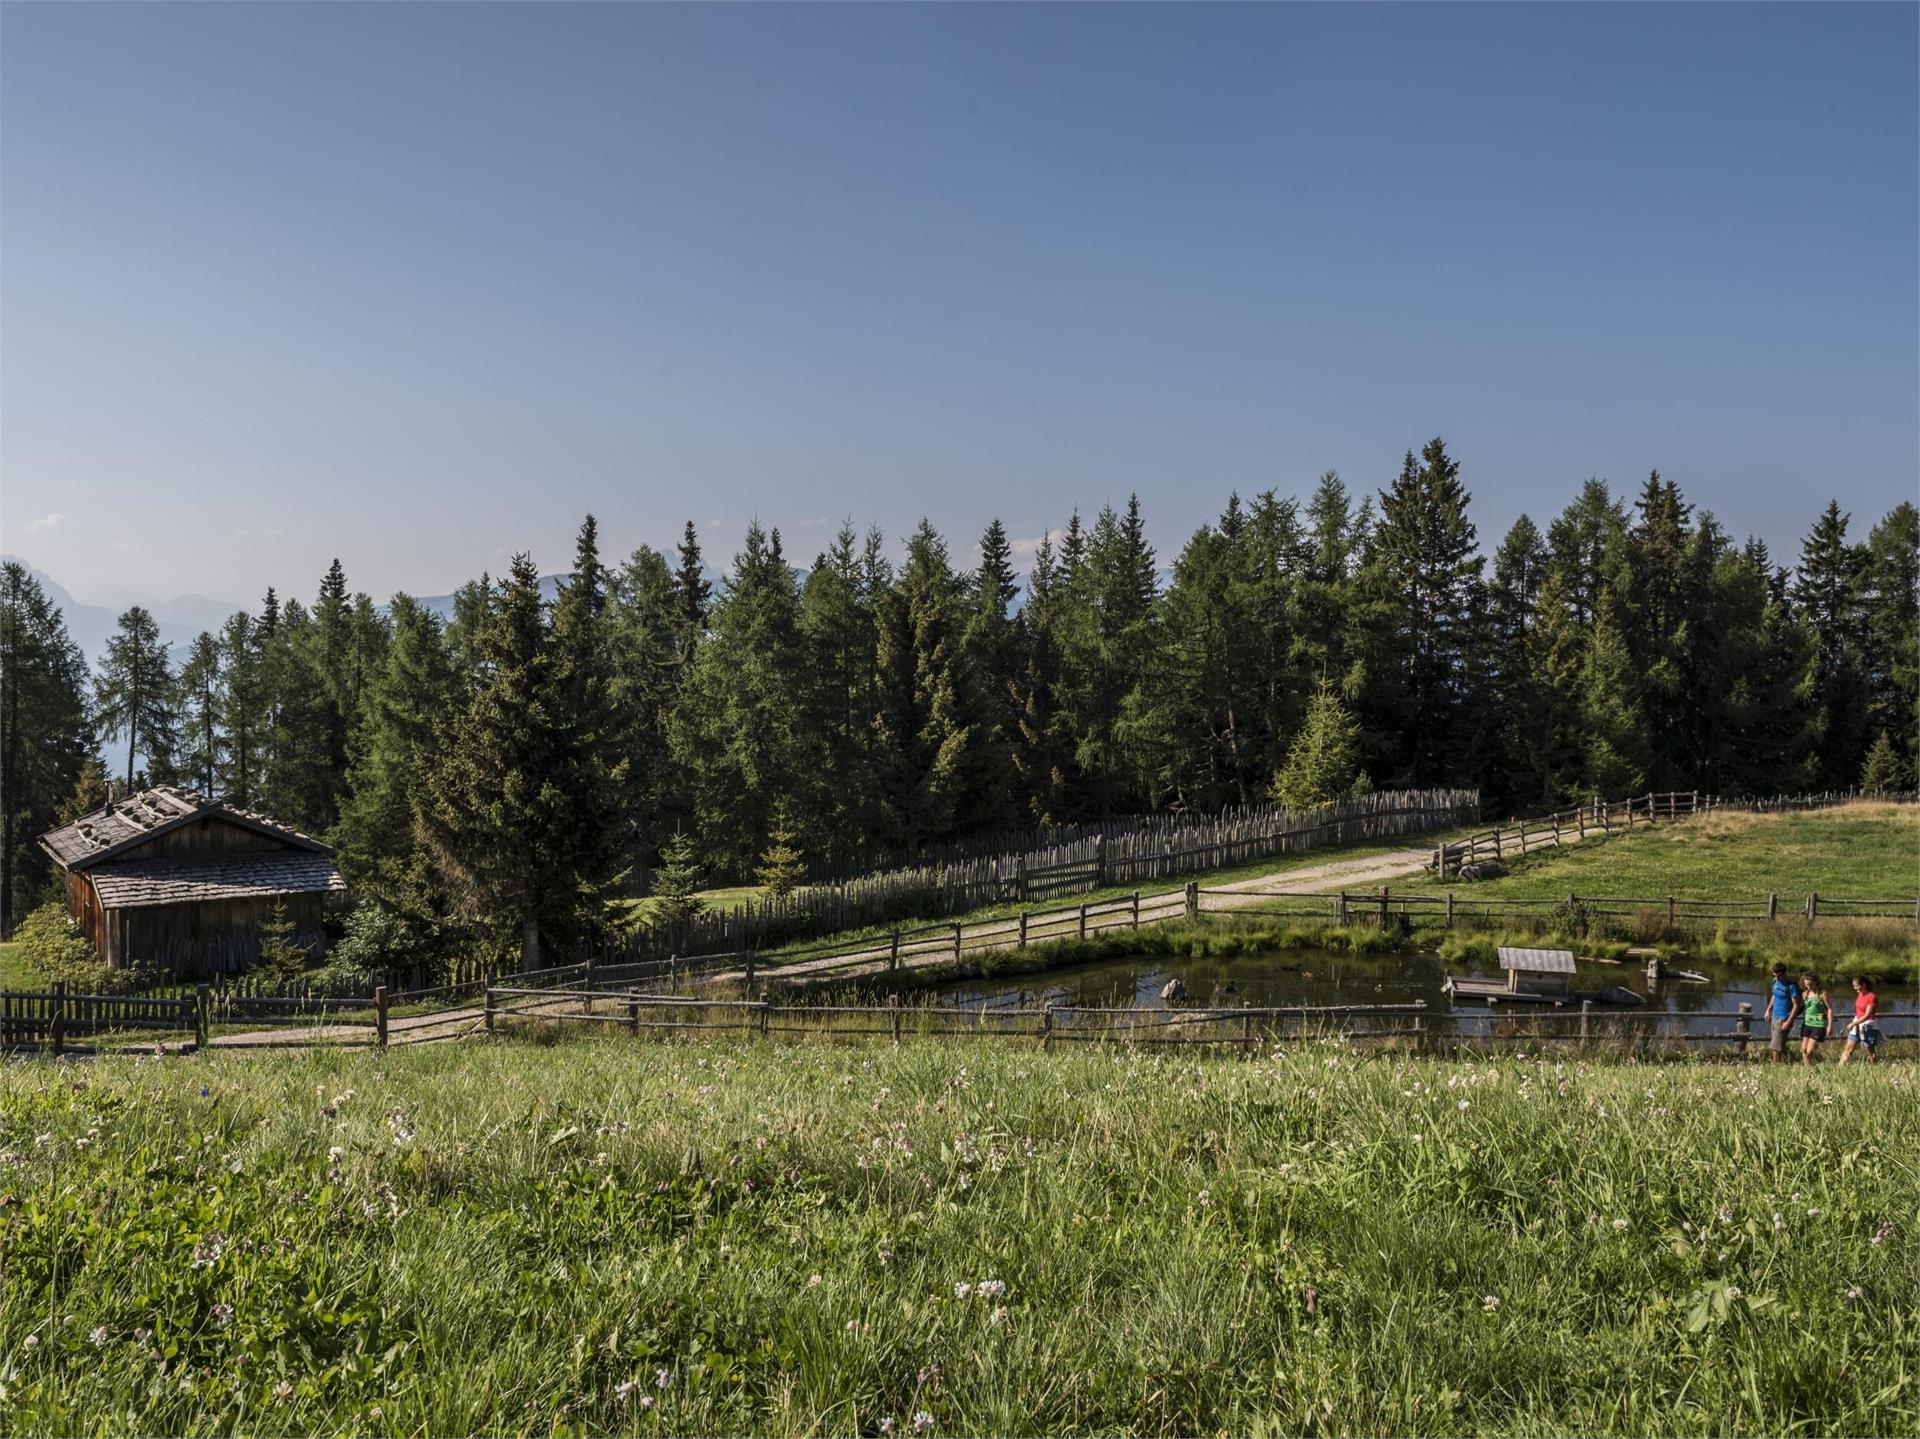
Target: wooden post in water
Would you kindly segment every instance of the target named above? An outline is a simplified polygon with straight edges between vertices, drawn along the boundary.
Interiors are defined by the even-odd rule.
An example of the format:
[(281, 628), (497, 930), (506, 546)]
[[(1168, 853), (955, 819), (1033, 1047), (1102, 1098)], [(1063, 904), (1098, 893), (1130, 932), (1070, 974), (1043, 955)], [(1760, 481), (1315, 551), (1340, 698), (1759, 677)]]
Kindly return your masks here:
[(1197, 881), (1189, 881), (1185, 886), (1185, 914), (1188, 922), (1197, 921), (1200, 912), (1199, 895), (1199, 887)]
[(374, 993), (376, 1036), (377, 1047), (384, 1050), (388, 1045), (388, 991), (386, 985), (376, 986)]
[(1738, 1005), (1739, 1013), (1735, 1026), (1736, 1034), (1736, 1049), (1739, 1056), (1744, 1059), (1748, 1052), (1753, 1010), (1751, 1002), (1742, 1002)]

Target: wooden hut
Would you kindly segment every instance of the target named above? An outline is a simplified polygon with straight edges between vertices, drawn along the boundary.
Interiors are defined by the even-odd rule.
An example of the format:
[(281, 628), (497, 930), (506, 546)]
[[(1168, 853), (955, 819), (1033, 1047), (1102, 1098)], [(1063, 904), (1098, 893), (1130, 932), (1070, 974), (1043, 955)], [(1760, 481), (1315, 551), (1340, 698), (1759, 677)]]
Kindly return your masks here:
[(40, 843), (63, 872), (70, 912), (104, 961), (115, 967), (145, 965), (182, 975), (242, 969), (259, 959), (261, 930), (279, 906), (293, 923), (295, 941), (317, 953), (324, 942), (322, 922), (329, 898), (345, 893), (328, 846), (276, 820), (173, 786), (159, 786), (128, 796), (41, 836)]
[(1499, 947), (1498, 952), (1499, 963), (1506, 974), (1508, 993), (1560, 1000), (1567, 998), (1569, 977), (1575, 972), (1575, 958), (1571, 951), (1506, 947)]

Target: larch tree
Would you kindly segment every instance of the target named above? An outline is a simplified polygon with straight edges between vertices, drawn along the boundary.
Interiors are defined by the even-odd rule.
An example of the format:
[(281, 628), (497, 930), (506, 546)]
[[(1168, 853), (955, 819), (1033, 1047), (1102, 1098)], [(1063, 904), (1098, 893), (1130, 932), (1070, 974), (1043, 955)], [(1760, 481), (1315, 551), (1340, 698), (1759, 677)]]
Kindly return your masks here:
[(126, 747), (125, 783), (131, 788), (136, 774), (136, 760), (144, 756), (150, 780), (159, 783), (171, 777), (177, 742), (173, 676), (167, 650), (152, 614), (137, 604), (120, 615), (116, 632), (107, 642), (94, 692), (95, 721), (103, 736), (123, 736)]

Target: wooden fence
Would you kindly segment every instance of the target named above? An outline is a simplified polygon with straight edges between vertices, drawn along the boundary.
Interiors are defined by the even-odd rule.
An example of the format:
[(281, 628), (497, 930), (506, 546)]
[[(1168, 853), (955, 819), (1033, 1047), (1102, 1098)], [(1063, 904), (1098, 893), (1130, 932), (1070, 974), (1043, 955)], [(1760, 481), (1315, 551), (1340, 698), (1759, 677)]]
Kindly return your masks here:
[(1869, 794), (1857, 789), (1771, 797), (1722, 797), (1696, 791), (1653, 793), (1617, 801), (1598, 800), (1548, 815), (1526, 819), (1435, 847), (1428, 865), (1441, 879), (1458, 874), (1463, 866), (1520, 857), (1536, 850), (1582, 841), (1589, 837), (1716, 812), (1734, 811), (1763, 813), (1815, 810), (1870, 799), (1909, 803), (1920, 797), (1911, 792)]
[(58, 1057), (77, 1040), (132, 1030), (200, 1032), (200, 1008), (193, 998), (162, 998), (116, 995), (68, 994), (63, 983), (42, 992), (0, 991), (0, 1047), (45, 1047)]
[(1506, 919), (1561, 922), (1577, 935), (1585, 935), (1596, 921), (1627, 920), (1675, 931), (1691, 925), (1729, 921), (1772, 923), (1799, 920), (1809, 923), (1847, 918), (1907, 920), (1920, 926), (1920, 897), (1870, 898), (1824, 896), (1814, 893), (1782, 906), (1780, 894), (1737, 898), (1630, 897), (1569, 894), (1563, 897), (1475, 897), (1468, 893), (1421, 894), (1380, 887), (1371, 891), (1318, 892), (1197, 890), (1198, 912), (1280, 916), (1347, 924), (1372, 922), (1405, 929), (1426, 921), (1452, 928), (1458, 923)]
[(646, 925), (630, 936), (596, 945), (595, 958), (609, 962), (634, 962), (679, 954), (764, 948), (839, 930), (924, 918), (999, 903), (1016, 903), (1181, 876), (1324, 847), (1452, 828), (1478, 817), (1479, 797), (1475, 790), (1381, 792), (1300, 813), (1270, 806), (1219, 817), (1148, 816), (1105, 827), (1083, 838), (959, 861), (876, 873), (832, 885), (803, 887), (789, 896), (704, 914), (683, 925)]
[[(518, 986), (490, 986), (486, 992), (485, 1029), (500, 1034), (526, 1022), (608, 1027), (637, 1036), (813, 1037), (901, 1042), (907, 1038), (954, 1037), (1028, 1041), (1044, 1049), (1067, 1042), (1226, 1047), (1250, 1053), (1279, 1044), (1331, 1040), (1350, 1042), (1390, 1041), (1429, 1051), (1527, 1047), (1650, 1053), (1673, 1047), (1716, 1047), (1738, 1059), (1764, 1053), (1768, 1034), (1765, 1018), (1745, 1001), (1736, 1008), (1686, 1012), (1602, 1010), (1583, 1000), (1577, 1010), (1492, 1016), (1473, 1011), (1430, 1012), (1423, 1001), (1377, 1005), (1166, 1008), (1061, 1004), (967, 1008), (901, 1004), (897, 995), (886, 1005), (781, 1003), (766, 999), (725, 999), (601, 989), (550, 990)], [(1881, 1015), (1882, 1046), (1920, 1039), (1918, 1011), (1891, 1011)]]

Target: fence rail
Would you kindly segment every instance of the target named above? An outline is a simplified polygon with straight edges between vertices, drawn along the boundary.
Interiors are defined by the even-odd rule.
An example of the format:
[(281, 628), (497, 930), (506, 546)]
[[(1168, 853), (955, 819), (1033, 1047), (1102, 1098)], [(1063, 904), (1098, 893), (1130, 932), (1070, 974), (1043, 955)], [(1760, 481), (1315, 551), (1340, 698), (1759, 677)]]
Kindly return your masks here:
[[(888, 1005), (781, 1003), (769, 1000), (723, 1000), (694, 995), (645, 995), (624, 991), (556, 991), (496, 986), (488, 991), (487, 1030), (502, 1034), (521, 1021), (612, 1026), (637, 1036), (705, 1035), (843, 1037), (900, 1042), (906, 1038), (959, 1037), (1030, 1041), (1044, 1048), (1059, 1042), (1224, 1046), (1250, 1052), (1275, 1044), (1333, 1039), (1345, 1042), (1400, 1041), (1427, 1051), (1547, 1044), (1582, 1049), (1619, 1046), (1643, 1053), (1674, 1046), (1716, 1046), (1739, 1059), (1763, 1052), (1769, 1032), (1750, 1002), (1733, 1009), (1682, 1012), (1597, 1010), (1587, 1001), (1576, 1010), (1492, 1016), (1462, 1010), (1431, 1012), (1423, 1001), (1376, 1005), (1158, 1008), (1061, 1004), (968, 1008), (902, 1005), (896, 996)], [(1885, 1044), (1920, 1040), (1920, 1011), (1891, 1011), (1879, 1016)], [(1725, 1027), (1701, 1032), (1687, 1025), (1724, 1019)]]

